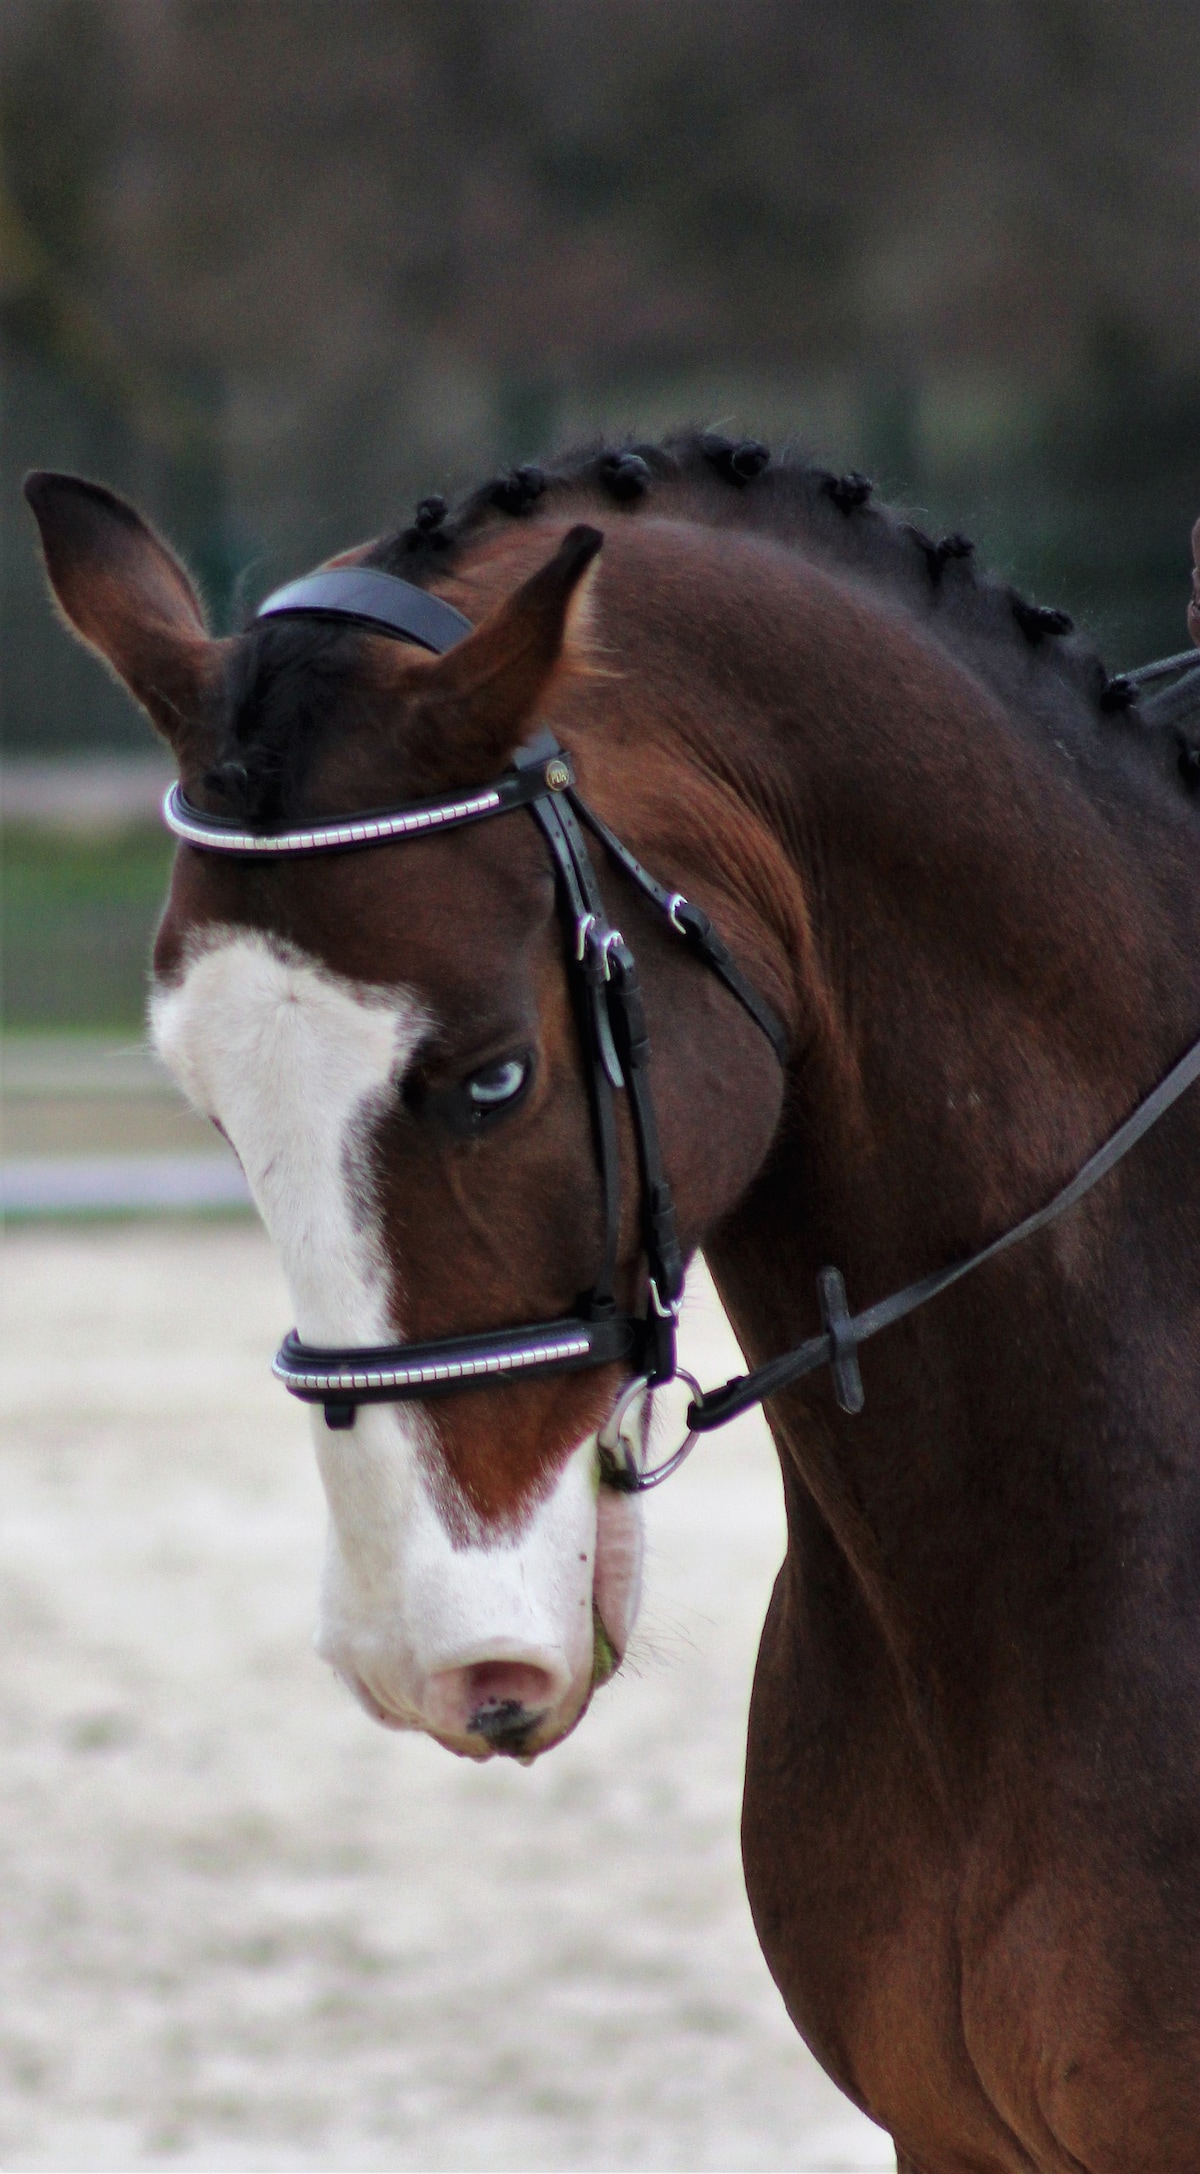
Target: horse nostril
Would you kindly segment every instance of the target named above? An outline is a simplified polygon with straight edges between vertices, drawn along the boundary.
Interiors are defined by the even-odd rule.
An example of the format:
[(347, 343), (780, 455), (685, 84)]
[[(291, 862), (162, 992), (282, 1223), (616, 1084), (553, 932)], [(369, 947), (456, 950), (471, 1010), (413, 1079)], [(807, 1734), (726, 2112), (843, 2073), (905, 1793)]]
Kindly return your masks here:
[(476, 1710), (468, 1722), (469, 1733), (481, 1735), (495, 1749), (501, 1751), (520, 1751), (524, 1746), (539, 1717), (530, 1713), (517, 1699), (491, 1700)]
[(482, 1741), (489, 1749), (520, 1757), (527, 1749), (529, 1740), (560, 1701), (568, 1686), (553, 1670), (530, 1661), (485, 1661), (443, 1671), (429, 1680), (422, 1701), (423, 1714), (436, 1733), (442, 1731), (460, 1738), (465, 1734)]
[(473, 1714), (490, 1710), (524, 1710), (527, 1715), (539, 1714), (555, 1701), (556, 1689), (554, 1679), (548, 1671), (528, 1662), (480, 1662), (464, 1671), (464, 1691), (468, 1711)]

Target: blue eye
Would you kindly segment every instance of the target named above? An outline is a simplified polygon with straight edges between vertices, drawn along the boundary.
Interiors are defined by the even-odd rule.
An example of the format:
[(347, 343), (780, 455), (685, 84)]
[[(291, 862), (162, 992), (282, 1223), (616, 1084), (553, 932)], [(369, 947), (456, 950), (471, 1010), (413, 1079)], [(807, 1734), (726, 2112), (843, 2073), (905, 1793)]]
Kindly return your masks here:
[(529, 1073), (529, 1062), (524, 1059), (509, 1059), (483, 1068), (471, 1077), (466, 1084), (467, 1095), (473, 1106), (480, 1110), (491, 1110), (513, 1100), (525, 1086)]

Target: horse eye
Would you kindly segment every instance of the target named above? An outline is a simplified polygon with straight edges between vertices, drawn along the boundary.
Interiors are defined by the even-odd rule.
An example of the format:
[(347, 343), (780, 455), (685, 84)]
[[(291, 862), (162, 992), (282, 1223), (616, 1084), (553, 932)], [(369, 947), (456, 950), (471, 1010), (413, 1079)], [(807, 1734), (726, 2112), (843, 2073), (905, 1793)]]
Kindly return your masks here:
[(509, 1059), (482, 1068), (466, 1081), (466, 1092), (469, 1100), (474, 1107), (481, 1110), (491, 1110), (513, 1100), (525, 1086), (529, 1072), (529, 1064), (527, 1059)]

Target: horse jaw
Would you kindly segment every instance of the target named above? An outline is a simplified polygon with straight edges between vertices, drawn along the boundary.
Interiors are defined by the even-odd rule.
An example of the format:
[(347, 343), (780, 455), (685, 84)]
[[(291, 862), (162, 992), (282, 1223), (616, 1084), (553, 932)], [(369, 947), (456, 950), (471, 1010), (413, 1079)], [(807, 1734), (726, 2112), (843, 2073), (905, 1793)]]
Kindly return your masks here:
[[(595, 1437), (576, 1446), (545, 1495), (502, 1532), (465, 1521), (449, 1494), (431, 1413), (419, 1404), (360, 1407), (354, 1429), (334, 1432), (314, 1413), (314, 1435), (331, 1519), (316, 1647), (376, 1718), (393, 1727), (423, 1729), (466, 1756), (535, 1755), (574, 1727), (592, 1692), (623, 1654), (637, 1609), (641, 1516), (631, 1503), (598, 1502)], [(281, 1255), (302, 1339), (318, 1345), (373, 1345), (396, 1341), (401, 1307), (374, 1206), (369, 1159), (372, 1123), (393, 1102), (430, 1019), (410, 991), (362, 987), (332, 973), (295, 947), (241, 928), (216, 928), (194, 947), (180, 976), (152, 996), (151, 1025), (161, 1055), (196, 1108), (218, 1122), (240, 1157), (252, 1195)]]

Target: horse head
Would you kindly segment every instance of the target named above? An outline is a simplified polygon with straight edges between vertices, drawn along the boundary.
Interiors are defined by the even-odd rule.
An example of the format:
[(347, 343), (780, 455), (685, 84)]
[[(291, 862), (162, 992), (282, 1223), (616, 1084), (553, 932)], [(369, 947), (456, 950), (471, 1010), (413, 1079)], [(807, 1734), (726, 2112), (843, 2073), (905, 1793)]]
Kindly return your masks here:
[[(594, 1281), (605, 1232), (589, 1102), (549, 854), (535, 824), (525, 816), (303, 860), (228, 857), (181, 845), (154, 953), (151, 1031), (184, 1093), (229, 1139), (281, 1257), (305, 1344), (356, 1348), (431, 1339), (565, 1315)], [(189, 803), (218, 816), (247, 812), (259, 826), (322, 819), (487, 784), (551, 716), (602, 804), (643, 808), (668, 853), (666, 776), (633, 740), (633, 691), (597, 644), (599, 532), (552, 522), (481, 551), (442, 588), (476, 623), (444, 656), (345, 624), (266, 620), (228, 641), (210, 638), (193, 585), (172, 553), (120, 499), (76, 479), (41, 476), (29, 482), (52, 584), (67, 621), (118, 673), (173, 749)], [(638, 1606), (641, 1542), (638, 1502), (600, 1483), (597, 1436), (624, 1379), (612, 1365), (418, 1402), (363, 1405), (351, 1430), (312, 1420), (330, 1517), (317, 1646), (370, 1712), (389, 1726), (421, 1728), (461, 1754), (531, 1757), (563, 1737), (625, 1654)], [(767, 1150), (780, 1105), (778, 1073), (753, 1028), (625, 897), (613, 909), (636, 928), (656, 1035), (655, 1089), (685, 1256), (743, 1189)], [(616, 1300), (629, 1310), (646, 1305), (641, 1206), (628, 1116), (622, 1112)], [(704, 825), (685, 869), (704, 888)]]

